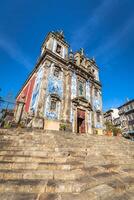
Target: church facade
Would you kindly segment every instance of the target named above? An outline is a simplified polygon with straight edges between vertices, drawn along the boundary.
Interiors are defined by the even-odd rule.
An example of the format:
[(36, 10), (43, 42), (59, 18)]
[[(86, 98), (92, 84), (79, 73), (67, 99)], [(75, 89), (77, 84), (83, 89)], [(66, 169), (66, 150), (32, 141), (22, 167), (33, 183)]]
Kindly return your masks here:
[(83, 48), (76, 52), (69, 51), (69, 44), (65, 40), (64, 35), (62, 31), (56, 32), (49, 32), (43, 43), (41, 50), (41, 54), (34, 69), (26, 81), (18, 94), (16, 98), (16, 102), (15, 115), (16, 123), (24, 120), (27, 121), (27, 126), (42, 128), (46, 130), (57, 130), (64, 129), (64, 130), (82, 134), (82, 133), (91, 134), (95, 133), (102, 134), (102, 101), (101, 84), (99, 78), (99, 69), (94, 59), (89, 59), (85, 54)]

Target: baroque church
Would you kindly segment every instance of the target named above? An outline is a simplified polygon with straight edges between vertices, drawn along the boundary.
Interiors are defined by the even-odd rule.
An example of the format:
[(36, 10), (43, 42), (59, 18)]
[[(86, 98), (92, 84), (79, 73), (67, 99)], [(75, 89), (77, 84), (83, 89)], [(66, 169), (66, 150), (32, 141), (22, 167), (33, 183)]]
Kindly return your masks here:
[(15, 119), (17, 123), (26, 122), (27, 127), (40, 128), (47, 130), (60, 130), (71, 131), (75, 133), (84, 134), (102, 134), (102, 101), (101, 84), (99, 78), (99, 69), (94, 59), (88, 58), (85, 54), (83, 48), (76, 52), (71, 51), (68, 43), (66, 42), (63, 31), (57, 31), (55, 32), (49, 32), (45, 39), (41, 48), (41, 53), (37, 62), (33, 70), (25, 82), (18, 94), (16, 98), (15, 115)]

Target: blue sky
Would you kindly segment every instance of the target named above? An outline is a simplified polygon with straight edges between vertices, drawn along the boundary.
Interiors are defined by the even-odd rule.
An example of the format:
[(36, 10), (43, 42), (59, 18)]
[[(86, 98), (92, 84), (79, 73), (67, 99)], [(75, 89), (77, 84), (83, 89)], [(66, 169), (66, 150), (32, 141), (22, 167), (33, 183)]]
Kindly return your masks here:
[(47, 33), (52, 30), (63, 29), (65, 33), (66, 39), (70, 44), (72, 49), (74, 50), (84, 47), (86, 54), (90, 57), (95, 57), (97, 63), (100, 68), (100, 76), (103, 87), (103, 106), (104, 110), (118, 106), (123, 103), (124, 103), (127, 97), (130, 99), (134, 98), (134, 11), (134, 0), (128, 0), (79, 0), (75, 1), (69, 0), (55, 0), (57, 1), (51, 0), (6, 0), (1, 1), (0, 10), (0, 88), (2, 88), (0, 95), (5, 96), (9, 93), (13, 93), (14, 97), (34, 66), (40, 53), (40, 47)]

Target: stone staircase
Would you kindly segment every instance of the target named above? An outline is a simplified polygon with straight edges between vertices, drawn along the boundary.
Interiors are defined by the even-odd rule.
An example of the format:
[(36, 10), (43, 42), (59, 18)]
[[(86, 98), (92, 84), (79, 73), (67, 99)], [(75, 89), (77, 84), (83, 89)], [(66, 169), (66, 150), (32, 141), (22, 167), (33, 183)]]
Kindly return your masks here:
[(21, 129), (5, 130), (1, 129), (0, 132), (0, 200), (77, 200), (128, 200), (134, 200), (134, 142), (118, 137), (98, 136), (90, 135), (92, 136), (81, 135), (79, 136), (72, 133), (66, 133), (50, 131), (33, 130), (33, 131)]

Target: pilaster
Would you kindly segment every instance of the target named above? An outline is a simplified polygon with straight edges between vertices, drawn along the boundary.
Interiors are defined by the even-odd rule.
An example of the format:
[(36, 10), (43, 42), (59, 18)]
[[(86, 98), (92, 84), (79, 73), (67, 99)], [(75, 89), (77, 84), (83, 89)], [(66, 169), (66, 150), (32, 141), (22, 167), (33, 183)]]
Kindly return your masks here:
[(94, 114), (94, 107), (93, 103), (94, 93), (94, 85), (93, 81), (91, 81), (90, 92), (90, 100), (92, 107), (91, 116), (91, 120), (92, 132), (95, 132), (93, 131), (95, 126), (95, 122), (94, 117), (95, 117)]
[(69, 122), (70, 122), (70, 118), (71, 108), (71, 73), (70, 70), (67, 74), (66, 79), (67, 77), (67, 81), (66, 94), (66, 101), (65, 99), (66, 103), (66, 121)]
[(37, 108), (36, 107), (36, 112), (35, 116), (38, 117), (44, 117), (44, 111), (45, 101), (46, 97), (45, 99), (46, 94), (47, 82), (48, 71), (47, 66), (48, 65), (44, 64), (43, 69), (43, 75), (41, 83), (39, 95), (38, 100), (39, 98)]

